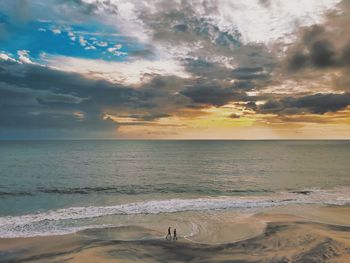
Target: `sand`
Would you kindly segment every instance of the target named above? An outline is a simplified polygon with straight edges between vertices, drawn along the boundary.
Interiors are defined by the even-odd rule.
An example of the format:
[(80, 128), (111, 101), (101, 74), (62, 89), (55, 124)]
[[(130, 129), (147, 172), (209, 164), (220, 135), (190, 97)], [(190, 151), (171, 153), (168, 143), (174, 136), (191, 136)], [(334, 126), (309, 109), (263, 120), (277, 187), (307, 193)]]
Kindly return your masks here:
[[(294, 215), (281, 210), (273, 210), (255, 215), (256, 219), (266, 222), (264, 230), (255, 236), (248, 239), (235, 242), (218, 244), (206, 244), (194, 242), (181, 238), (177, 241), (167, 241), (163, 239), (156, 239), (125, 241), (117, 240), (106, 236), (106, 232), (113, 232), (113, 229), (101, 229), (89, 230), (74, 234), (59, 236), (27, 238), (0, 239), (0, 262), (79, 262), (83, 263), (96, 262), (209, 262), (342, 262), (350, 262), (350, 226), (338, 224), (336, 220), (345, 221), (350, 213), (350, 207), (321, 208), (315, 210), (320, 220), (316, 220), (315, 212), (309, 211), (302, 216), (298, 211)], [(326, 214), (336, 214), (342, 215), (337, 218)]]

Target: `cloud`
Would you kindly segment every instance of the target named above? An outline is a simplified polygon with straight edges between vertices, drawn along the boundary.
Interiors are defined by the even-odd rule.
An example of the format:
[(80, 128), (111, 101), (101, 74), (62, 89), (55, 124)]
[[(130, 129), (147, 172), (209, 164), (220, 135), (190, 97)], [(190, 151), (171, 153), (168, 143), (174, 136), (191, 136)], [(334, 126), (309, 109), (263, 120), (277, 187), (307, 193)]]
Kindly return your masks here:
[(329, 67), (340, 66), (344, 63), (343, 59), (347, 57), (341, 56), (337, 56), (337, 52), (331, 42), (325, 39), (320, 39), (307, 44), (302, 47), (303, 51), (298, 50), (294, 52), (290, 58), (289, 64), (289, 68), (293, 70), (299, 70), (305, 68), (303, 67), (308, 67), (312, 66), (316, 68), (322, 68)]
[[(349, 5), (339, 0), (253, 1), (205, 0), (192, 1), (84, 0), (54, 0), (40, 1), (26, 5), (25, 10), (27, 17), (51, 20), (45, 28), (63, 37), (55, 36), (73, 47), (69, 55), (59, 55), (60, 48), (49, 52), (25, 46), (0, 53), (0, 126), (4, 129), (42, 129), (59, 130), (65, 133), (76, 131), (114, 131), (122, 126), (137, 126), (141, 131), (143, 126), (160, 125), (162, 120), (168, 125), (177, 118), (198, 118), (206, 124), (205, 118), (216, 116), (223, 122), (243, 123), (248, 119), (264, 120), (271, 115), (295, 121), (297, 116), (304, 116), (303, 121), (319, 119), (303, 115), (324, 115), (345, 110), (349, 104), (350, 70)], [(8, 25), (0, 19), (0, 34), (6, 35), (10, 31)], [(8, 4), (0, 3), (0, 10), (6, 9), (3, 13), (10, 14)], [(9, 15), (9, 21), (17, 19)]]
[[(104, 111), (104, 107), (115, 104), (120, 105), (126, 104), (133, 95), (133, 91), (130, 89), (114, 85), (105, 81), (97, 81), (87, 79), (77, 74), (70, 74), (33, 64), (24, 63), (20, 64), (17, 62), (6, 60), (0, 60), (0, 74), (1, 78), (0, 87), (0, 106), (1, 110), (0, 119), (0, 126), (4, 129), (55, 129), (78, 129), (82, 131), (87, 128), (97, 131), (107, 129), (115, 129), (116, 124), (109, 121), (103, 120)], [(84, 115), (77, 115), (77, 111), (83, 114)]]
[[(264, 1), (250, 1), (208, 0), (187, 2), (183, 1), (172, 2), (166, 1), (156, 1), (149, 3), (141, 3), (136, 0), (127, 1), (113, 0), (107, 2), (102, 0), (92, 1), (85, 0), (80, 3), (82, 7), (89, 3), (94, 5), (96, 13), (104, 13), (116, 16), (117, 21), (122, 23), (123, 28), (132, 34), (140, 35), (140, 33), (146, 33), (150, 30), (153, 30), (153, 35), (157, 35), (157, 30), (163, 29), (162, 24), (173, 24), (172, 28), (181, 32), (187, 32), (190, 28), (189, 21), (204, 21), (204, 25), (212, 25), (222, 32), (227, 32), (227, 36), (237, 35), (237, 31), (245, 43), (254, 42), (252, 43), (261, 42), (266, 44), (272, 41), (281, 40), (289, 42), (293, 32), (297, 30), (299, 26), (308, 26), (323, 22), (325, 12), (335, 9), (340, 0), (327, 0), (323, 1), (311, 0), (307, 1), (299, 0), (291, 2), (279, 1), (270, 2), (268, 6)], [(208, 29), (204, 29), (208, 33)]]
[(84, 59), (59, 56), (46, 56), (45, 63), (50, 66), (65, 71), (88, 75), (88, 76), (98, 78), (105, 79), (116, 83), (127, 84), (137, 84), (148, 79), (148, 76), (157, 75), (161, 75), (165, 76), (169, 75), (173, 75), (185, 78), (190, 77), (190, 76), (178, 62), (173, 60), (161, 60), (157, 61), (139, 59), (134, 61), (116, 62), (109, 62), (100, 60)]
[(71, 32), (68, 32), (68, 35), (71, 40), (72, 41), (74, 41), (72, 42), (76, 41), (76, 36), (73, 32), (69, 31)]
[[(281, 1), (267, 3), (259, 0), (249, 1), (208, 0), (192, 1), (167, 1), (163, 0), (144, 3), (136, 0), (123, 1), (119, 0), (102, 1), (83, 0), (73, 4), (79, 5), (84, 9), (86, 5), (94, 5), (93, 14), (104, 22), (117, 28), (118, 31), (125, 35), (130, 36), (152, 47), (152, 51), (159, 57), (164, 57), (174, 59), (199, 59), (210, 62), (218, 61), (240, 67), (253, 66), (255, 61), (259, 62), (269, 59), (270, 55), (267, 51), (263, 52), (259, 51), (261, 43), (271, 51), (276, 43), (286, 44), (296, 40), (296, 33), (301, 28), (324, 22), (329, 11), (339, 10), (337, 5), (342, 0), (326, 0), (322, 1), (314, 0), (307, 1), (299, 0), (292, 3)], [(257, 52), (255, 58), (252, 58), (254, 48)]]
[(60, 131), (67, 136), (80, 131), (82, 136), (86, 134), (85, 130), (98, 133), (109, 131), (116, 136), (116, 129), (119, 125), (116, 120), (105, 116), (122, 116), (129, 115), (142, 123), (149, 122), (170, 116), (183, 109), (189, 102), (185, 97), (175, 94), (178, 90), (182, 80), (174, 76), (163, 77), (153, 76), (151, 81), (144, 84), (142, 88), (118, 84), (101, 79), (94, 79), (75, 73), (66, 72), (35, 64), (21, 63), (13, 59), (0, 59), (0, 107), (1, 111), (0, 118), (0, 126), (2, 131), (12, 129), (29, 131), (46, 129)]
[(237, 92), (230, 88), (221, 87), (220, 85), (203, 85), (198, 84), (198, 85), (188, 87), (179, 93), (187, 97), (188, 97), (195, 103), (210, 105), (217, 106), (221, 106), (233, 101), (241, 101), (246, 99), (247, 97), (245, 94)]
[(29, 51), (25, 50), (19, 50), (17, 53), (19, 57), (19, 61), (23, 63), (33, 64), (33, 63), (29, 57)]
[(91, 45), (88, 46), (83, 49), (88, 50), (96, 50), (96, 47)]
[[(350, 55), (350, 18), (350, 6), (347, 1), (343, 1), (340, 6), (341, 12), (331, 14), (325, 22), (321, 25), (315, 25), (310, 27), (302, 28), (299, 33), (299, 39), (289, 47), (285, 55), (280, 62), (281, 66), (275, 74), (275, 83), (280, 82), (280, 86), (285, 86), (284, 89), (294, 92), (297, 96), (307, 93), (311, 94), (324, 93), (349, 93), (350, 89), (350, 65), (349, 61)], [(293, 87), (298, 87), (298, 95)]]
[(317, 67), (323, 67), (332, 66), (334, 63), (334, 57), (335, 53), (332, 46), (331, 45), (328, 41), (324, 40), (325, 41), (319, 41), (315, 42), (312, 46), (310, 57), (312, 64)]
[(16, 60), (12, 58), (12, 57), (5, 53), (0, 53), (0, 60), (9, 61), (16, 62)]
[(107, 51), (111, 53), (116, 56), (128, 55), (126, 54), (128, 53), (124, 52), (120, 51), (120, 50), (123, 46), (121, 44), (117, 44), (112, 47), (108, 48), (107, 47)]
[(79, 36), (79, 42), (81, 46), (86, 46), (88, 43), (86, 39), (85, 41), (85, 38), (83, 36)]
[(59, 28), (55, 28), (51, 30), (55, 35), (61, 34), (62, 32)]
[(344, 109), (350, 105), (350, 96), (349, 92), (344, 94), (317, 94), (305, 96), (297, 98), (291, 97), (285, 97), (279, 100), (274, 100), (276, 99), (269, 100), (264, 104), (258, 107), (258, 112), (265, 113), (273, 113), (283, 115), (302, 114), (306, 113), (319, 114), (324, 114), (328, 112), (335, 112)]
[(264, 79), (268, 78), (268, 76), (265, 72), (264, 74), (264, 69), (261, 67), (253, 67), (249, 68), (247, 67), (243, 67), (241, 68), (237, 68), (233, 70), (232, 75), (235, 78), (241, 80), (247, 80), (260, 79)]
[(97, 40), (93, 41), (93, 45), (94, 44), (101, 47), (107, 47), (108, 45), (108, 43), (103, 41), (95, 41)]

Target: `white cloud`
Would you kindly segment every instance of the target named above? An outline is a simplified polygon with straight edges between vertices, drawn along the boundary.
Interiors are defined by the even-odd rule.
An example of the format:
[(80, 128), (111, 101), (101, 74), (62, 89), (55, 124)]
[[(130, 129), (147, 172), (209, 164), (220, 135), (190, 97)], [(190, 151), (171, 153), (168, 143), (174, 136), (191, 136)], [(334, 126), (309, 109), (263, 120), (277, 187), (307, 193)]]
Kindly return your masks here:
[(150, 40), (150, 36), (149, 31), (142, 20), (138, 18), (142, 11), (148, 11), (147, 6), (151, 7), (151, 4), (143, 2), (136, 0), (131, 0), (127, 1), (123, 0), (114, 0), (110, 1), (98, 0), (83, 0), (84, 2), (92, 4), (97, 3), (98, 8), (99, 9), (95, 11), (100, 14), (104, 18), (106, 22), (112, 25), (118, 25), (117, 27), (121, 30), (124, 35), (130, 35), (138, 39), (143, 42), (146, 42)]
[[(93, 41), (93, 45), (94, 44), (101, 47), (107, 47), (108, 45), (108, 43), (103, 41)], [(92, 40), (96, 40), (96, 38), (89, 38)]]
[(70, 32), (69, 30), (68, 35), (72, 42), (73, 40), (73, 42), (76, 41), (76, 37), (74, 33), (71, 31)]
[(29, 51), (25, 50), (19, 50), (17, 51), (18, 57), (19, 62), (24, 63), (30, 64), (34, 64), (29, 57)]
[(185, 78), (190, 77), (190, 76), (178, 62), (173, 60), (157, 61), (142, 60), (123, 62), (109, 62), (101, 60), (84, 59), (61, 56), (46, 56), (42, 58), (48, 66), (64, 71), (73, 72), (83, 74), (89, 77), (100, 78), (108, 80), (116, 83), (120, 83), (130, 85), (135, 85), (148, 80), (148, 76), (155, 74), (168, 75), (174, 75)]
[(0, 53), (0, 59), (2, 60), (16, 62), (16, 60), (7, 54), (5, 53)]
[[(200, 57), (209, 61), (216, 61), (221, 62), (227, 67), (235, 67), (235, 60), (240, 60), (239, 55), (231, 53), (222, 53), (217, 49), (212, 49), (198, 38), (198, 44), (190, 33), (187, 39), (177, 41), (168, 37), (172, 32), (169, 26), (169, 12), (183, 14), (185, 18), (174, 16), (173, 21), (175, 26), (178, 18), (179, 23), (191, 21), (201, 21), (219, 29), (226, 34), (230, 34), (235, 40), (239, 36), (244, 45), (260, 43), (266, 45), (269, 49), (286, 46), (296, 40), (298, 31), (302, 27), (323, 23), (329, 11), (339, 10), (337, 5), (343, 0), (295, 0), (291, 1), (283, 0), (196, 0), (186, 1), (176, 0), (172, 1), (164, 0), (145, 1), (133, 0), (82, 0), (88, 3), (96, 4), (97, 8), (96, 13), (106, 23), (116, 27), (121, 34), (135, 38), (146, 45), (152, 46), (154, 53), (162, 60), (182, 60), (187, 58)], [(123, 55), (120, 50), (111, 47), (107, 51), (117, 56)], [(283, 49), (273, 49), (278, 52)]]
[(123, 46), (121, 44), (117, 44), (113, 46), (115, 47), (114, 48), (118, 50), (122, 48)]
[(60, 34), (63, 32), (59, 29), (57, 28), (55, 28), (51, 30), (55, 35)]
[(119, 51), (122, 47), (122, 45), (121, 44), (118, 44), (114, 45), (114, 47), (111, 47), (106, 50), (111, 53), (113, 53), (111, 54), (118, 56), (125, 55), (128, 53), (120, 51)]
[(288, 43), (294, 40), (293, 34), (299, 27), (322, 23), (326, 12), (331, 9), (335, 9), (340, 0), (296, 0), (290, 1), (280, 0), (268, 1), (265, 5), (258, 1), (240, 0), (236, 1), (224, 0), (218, 1), (208, 1), (216, 4), (217, 9), (213, 12), (206, 10), (197, 4), (194, 9), (198, 17), (204, 17), (212, 21), (223, 31), (233, 32), (237, 30), (241, 33), (243, 41), (247, 43), (255, 42), (269, 44), (276, 41), (280, 41)]
[(79, 36), (79, 42), (81, 46), (86, 46), (88, 43), (83, 36)]
[(128, 53), (124, 52), (119, 51), (114, 48), (110, 48), (108, 51), (114, 55), (117, 56), (128, 55), (126, 54)]
[(2, 60), (14, 62), (22, 64), (22, 63), (33, 64), (37, 64), (31, 60), (29, 56), (29, 51), (25, 50), (19, 50), (17, 51), (18, 59), (13, 58), (10, 54), (2, 52), (0, 52), (0, 59)]
[[(186, 1), (185, 5), (183, 1), (156, 0), (152, 1), (126, 0), (112, 0), (108, 1), (100, 0), (82, 0), (88, 3), (98, 3), (98, 11), (108, 21), (112, 24), (118, 25), (118, 29), (122, 30), (124, 34), (133, 36), (142, 41), (151, 41), (155, 30), (147, 26), (148, 19), (159, 16), (163, 13), (169, 12), (169, 8), (179, 11), (183, 8), (190, 8), (193, 12), (189, 13), (197, 19), (203, 18), (217, 26), (223, 31), (235, 33), (237, 31), (241, 34), (242, 40), (246, 43), (253, 43), (257, 42), (266, 44), (270, 44), (276, 41), (289, 42), (293, 39), (293, 34), (299, 27), (322, 23), (325, 15), (327, 11), (336, 9), (341, 0), (295, 0), (291, 1), (281, 0), (266, 1), (265, 5), (262, 0), (200, 0)], [(116, 10), (116, 12), (111, 12), (111, 10)]]
[(86, 46), (85, 49), (86, 50), (96, 50), (96, 47), (92, 45), (88, 45), (90, 46)]

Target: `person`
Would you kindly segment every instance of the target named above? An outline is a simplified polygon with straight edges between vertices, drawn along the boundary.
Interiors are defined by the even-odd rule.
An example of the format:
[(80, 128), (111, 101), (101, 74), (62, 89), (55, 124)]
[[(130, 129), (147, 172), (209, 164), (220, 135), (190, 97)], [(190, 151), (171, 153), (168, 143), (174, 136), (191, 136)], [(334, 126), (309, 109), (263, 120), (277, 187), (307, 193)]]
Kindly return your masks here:
[(173, 240), (177, 240), (177, 236), (176, 229), (174, 229), (173, 236)]
[(172, 236), (171, 238), (171, 227), (169, 227), (168, 230), (168, 235), (167, 233), (166, 237), (167, 241), (169, 236), (171, 241)]

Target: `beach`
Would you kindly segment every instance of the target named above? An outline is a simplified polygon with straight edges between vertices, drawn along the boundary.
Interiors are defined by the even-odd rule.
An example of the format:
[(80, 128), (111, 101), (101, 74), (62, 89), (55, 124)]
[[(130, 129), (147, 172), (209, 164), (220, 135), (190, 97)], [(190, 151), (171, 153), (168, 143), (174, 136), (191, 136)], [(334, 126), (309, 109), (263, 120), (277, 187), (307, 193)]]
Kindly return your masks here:
[[(0, 182), (0, 262), (265, 262), (349, 262), (350, 218), (350, 179), (348, 175), (350, 147), (349, 141), (130, 141), (25, 141), (21, 142), (2, 142), (0, 149)], [(170, 241), (165, 239), (169, 227), (177, 230), (178, 241)]]
[[(253, 236), (247, 237), (253, 233), (246, 228), (247, 239), (237, 240), (240, 236), (233, 233), (223, 231), (218, 234), (216, 244), (212, 243), (211, 233), (203, 234), (200, 241), (193, 241), (179, 235), (179, 241), (169, 241), (164, 239), (158, 231), (150, 229), (143, 229), (139, 227), (92, 229), (82, 231), (72, 234), (56, 236), (4, 239), (0, 239), (0, 254), (1, 262), (129, 262), (350, 262), (350, 225), (344, 225), (345, 221), (350, 222), (350, 206), (328, 206), (319, 208), (309, 207), (295, 208), (295, 215), (289, 214), (283, 209), (275, 209), (254, 215), (249, 219), (266, 223), (259, 234), (258, 230)], [(228, 236), (233, 237), (231, 242), (226, 242)], [(141, 234), (137, 237), (132, 233), (136, 232)], [(301, 210), (309, 210), (302, 215)], [(230, 212), (225, 215), (230, 217)], [(115, 238), (119, 236), (124, 239)]]

